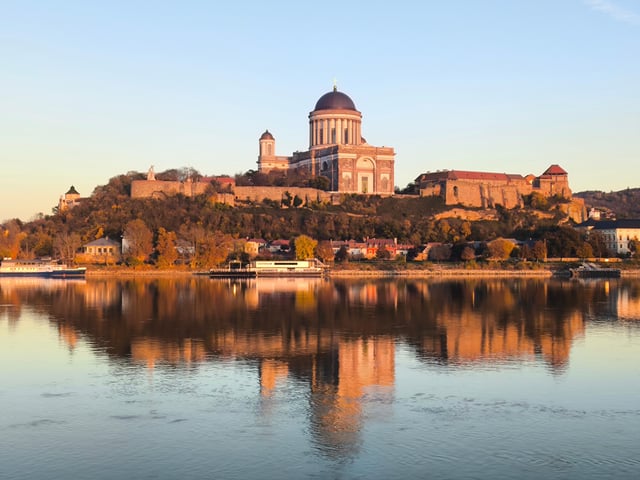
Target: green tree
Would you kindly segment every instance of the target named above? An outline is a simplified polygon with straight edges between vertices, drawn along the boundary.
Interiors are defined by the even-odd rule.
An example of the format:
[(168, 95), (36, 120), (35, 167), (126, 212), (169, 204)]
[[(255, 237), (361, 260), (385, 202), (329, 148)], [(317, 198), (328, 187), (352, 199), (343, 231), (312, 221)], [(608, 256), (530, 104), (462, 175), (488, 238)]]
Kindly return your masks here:
[(297, 260), (305, 260), (309, 259), (314, 258), (314, 254), (318, 244), (317, 240), (311, 238), (305, 235), (299, 235), (294, 241), (295, 254)]

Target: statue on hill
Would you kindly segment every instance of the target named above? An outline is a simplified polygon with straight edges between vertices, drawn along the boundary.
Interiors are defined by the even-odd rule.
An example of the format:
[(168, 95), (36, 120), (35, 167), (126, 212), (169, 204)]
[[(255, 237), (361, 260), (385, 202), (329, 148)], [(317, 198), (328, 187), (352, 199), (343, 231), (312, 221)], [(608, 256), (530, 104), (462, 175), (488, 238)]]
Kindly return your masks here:
[(150, 181), (154, 181), (156, 180), (155, 176), (154, 167), (155, 166), (151, 165), (148, 171), (147, 176), (147, 180)]

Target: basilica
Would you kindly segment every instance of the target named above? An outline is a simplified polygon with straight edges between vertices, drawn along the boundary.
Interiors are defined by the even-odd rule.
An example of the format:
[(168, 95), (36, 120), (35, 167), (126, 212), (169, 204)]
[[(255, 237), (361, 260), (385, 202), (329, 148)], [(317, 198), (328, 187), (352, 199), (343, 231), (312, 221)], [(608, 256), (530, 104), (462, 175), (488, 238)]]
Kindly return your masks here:
[(309, 150), (294, 153), (290, 156), (276, 156), (275, 138), (268, 130), (263, 133), (259, 140), (258, 170), (263, 173), (274, 171), (292, 171), (305, 172), (315, 177), (323, 176), (329, 180), (329, 190), (342, 193), (389, 195), (394, 194), (394, 148), (385, 146), (379, 147), (367, 144), (361, 133), (362, 114), (356, 108), (351, 98), (334, 86), (333, 90), (320, 97), (309, 117)]

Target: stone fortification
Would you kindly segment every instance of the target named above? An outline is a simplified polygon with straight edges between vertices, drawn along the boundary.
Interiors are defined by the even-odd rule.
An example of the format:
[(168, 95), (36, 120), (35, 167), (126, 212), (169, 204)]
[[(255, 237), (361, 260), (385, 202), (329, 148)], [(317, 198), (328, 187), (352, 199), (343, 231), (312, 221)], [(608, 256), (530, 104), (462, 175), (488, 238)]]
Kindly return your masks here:
[(312, 188), (294, 187), (282, 187), (266, 186), (262, 187), (246, 186), (237, 186), (234, 188), (235, 202), (254, 202), (259, 203), (266, 199), (268, 200), (280, 202), (287, 199), (287, 192), (292, 199), (296, 197), (300, 198), (304, 205), (314, 202), (328, 203), (332, 201), (333, 195), (329, 192)]
[(442, 197), (446, 205), (462, 205), (471, 207), (490, 208), (500, 205), (508, 209), (524, 206), (523, 196), (529, 195), (535, 192), (545, 197), (558, 197), (571, 200), (572, 194), (569, 185), (567, 172), (557, 165), (551, 165), (541, 176), (498, 173), (453, 170), (425, 173), (417, 178), (416, 182), (422, 196), (438, 196)]
[[(211, 200), (215, 202), (234, 206), (238, 203), (245, 203), (250, 202), (259, 203), (265, 200), (280, 202), (289, 200), (293, 202), (296, 196), (302, 201), (302, 205), (314, 202), (331, 203), (336, 201), (335, 194), (313, 188), (291, 187), (257, 186), (235, 186), (232, 193), (211, 193)], [(160, 199), (179, 194), (190, 197), (207, 193), (207, 189), (210, 185), (210, 182), (174, 181), (146, 180), (136, 180), (131, 183), (131, 198), (156, 198)]]
[(210, 182), (195, 182), (188, 180), (183, 182), (177, 181), (143, 180), (133, 180), (131, 186), (131, 198), (161, 198), (178, 194), (181, 194), (188, 197), (204, 194), (210, 185)]

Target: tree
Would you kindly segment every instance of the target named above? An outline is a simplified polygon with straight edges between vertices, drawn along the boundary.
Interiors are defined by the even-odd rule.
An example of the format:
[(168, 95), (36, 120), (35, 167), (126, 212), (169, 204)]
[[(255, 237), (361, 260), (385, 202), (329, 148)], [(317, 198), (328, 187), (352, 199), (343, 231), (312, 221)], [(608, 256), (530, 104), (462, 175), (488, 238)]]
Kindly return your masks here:
[(582, 259), (589, 258), (593, 257), (593, 250), (591, 246), (588, 242), (584, 242), (583, 244), (576, 249), (576, 255), (580, 258)]
[(297, 260), (305, 260), (310, 259), (314, 257), (315, 250), (318, 244), (317, 240), (315, 240), (305, 235), (299, 235), (294, 241), (295, 254)]
[(75, 254), (81, 246), (81, 239), (79, 235), (75, 233), (61, 232), (54, 237), (53, 242), (53, 248), (56, 253), (61, 259), (67, 263), (73, 263)]
[(11, 220), (0, 227), (0, 258), (16, 258), (19, 256), (21, 243), (27, 234), (21, 230), (21, 226), (18, 220)]
[(536, 241), (531, 250), (532, 258), (537, 261), (542, 261), (546, 260), (547, 256), (547, 249), (546, 242), (542, 241)]
[(510, 241), (503, 238), (499, 238), (487, 243), (488, 257), (494, 260), (504, 260), (508, 259), (511, 253), (514, 248), (514, 244)]
[(126, 242), (126, 252), (123, 252), (127, 263), (135, 265), (141, 264), (148, 259), (153, 250), (153, 235), (143, 220), (139, 219), (135, 219), (128, 222), (125, 227), (124, 232), (124, 238)]
[(607, 247), (604, 237), (600, 232), (596, 231), (591, 231), (588, 233), (587, 242), (592, 246), (593, 256), (598, 257), (609, 257), (610, 253)]
[(336, 253), (334, 258), (335, 262), (343, 263), (348, 262), (349, 257), (349, 253), (347, 247), (343, 244), (338, 251)]
[(326, 262), (330, 262), (334, 260), (334, 253), (330, 242), (325, 240), (319, 242), (316, 248), (316, 255), (321, 261)]
[(469, 246), (465, 246), (461, 253), (461, 260), (466, 261), (476, 260), (475, 259), (475, 249)]
[(444, 261), (449, 260), (451, 256), (452, 250), (451, 246), (446, 244), (438, 245), (432, 247), (429, 252), (429, 258), (434, 261)]
[(178, 252), (176, 248), (177, 237), (174, 231), (166, 231), (162, 226), (158, 232), (158, 239), (156, 249), (158, 255), (157, 262), (158, 267), (163, 268), (169, 268), (173, 266), (178, 258)]
[(212, 268), (221, 264), (226, 260), (233, 247), (234, 240), (230, 235), (219, 232), (208, 232), (203, 243), (201, 244), (199, 253), (197, 252), (196, 266), (204, 268)]
[(391, 259), (391, 253), (384, 245), (380, 245), (376, 251), (376, 259), (381, 260), (387, 260)]

